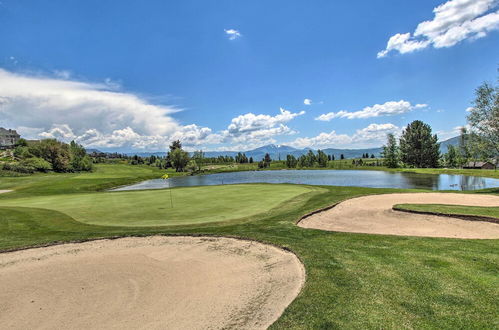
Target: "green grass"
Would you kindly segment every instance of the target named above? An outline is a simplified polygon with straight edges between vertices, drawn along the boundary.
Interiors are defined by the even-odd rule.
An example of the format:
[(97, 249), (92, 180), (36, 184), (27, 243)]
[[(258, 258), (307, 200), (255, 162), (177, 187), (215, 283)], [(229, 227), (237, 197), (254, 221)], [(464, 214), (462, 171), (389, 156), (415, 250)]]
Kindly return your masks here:
[[(450, 329), (490, 329), (498, 327), (499, 287), (499, 240), (466, 240), (439, 238), (405, 237), (329, 232), (296, 227), (295, 223), (303, 214), (348, 198), (369, 194), (408, 191), (404, 190), (345, 187), (321, 187), (321, 189), (299, 195), (266, 212), (253, 216), (251, 221), (242, 221), (207, 223), (199, 225), (159, 227), (101, 226), (80, 223), (65, 213), (53, 210), (24, 207), (0, 207), (0, 250), (60, 242), (119, 236), (162, 234), (180, 234), (237, 236), (274, 244), (291, 249), (300, 257), (306, 268), (307, 280), (301, 293), (271, 329), (384, 329), (407, 328)], [(118, 179), (97, 172), (88, 175), (81, 183), (70, 176), (66, 181), (54, 176), (52, 181), (67, 194), (55, 196), (49, 180), (44, 186), (34, 183), (24, 191), (0, 195), (1, 203), (39, 196), (62, 199), (83, 190), (87, 192), (99, 190)], [(127, 166), (123, 175), (117, 181), (133, 180), (133, 174)], [(16, 186), (14, 182), (25, 178), (14, 178), (6, 189)], [(266, 185), (276, 189), (275, 195), (281, 186)], [(139, 192), (126, 192), (132, 196)]]
[(12, 189), (15, 191), (6, 195), (0, 195), (0, 200), (6, 198), (15, 198), (25, 196), (37, 196), (99, 191), (122, 185), (129, 184), (155, 178), (159, 178), (166, 173), (170, 175), (181, 175), (170, 170), (161, 170), (155, 167), (144, 165), (104, 164), (97, 164), (94, 172), (70, 173), (40, 173), (27, 176), (13, 177), (1, 177), (0, 182), (0, 189)]
[(151, 190), (127, 192), (108, 192), (77, 194), (41, 196), (0, 201), (0, 206), (37, 208), (57, 211), (65, 214), (77, 221), (88, 224), (110, 226), (165, 226), (197, 224), (211, 222), (229, 221), (248, 217), (267, 212), (276, 207), (280, 204), (301, 194), (324, 190), (319, 188), (290, 185), (246, 184), (248, 185), (234, 185), (175, 188), (171, 190)]
[(451, 215), (456, 215), (479, 216), (493, 218), (499, 218), (499, 207), (490, 207), (468, 206), (453, 205), (435, 204), (398, 204), (393, 206), (395, 208), (405, 210), (420, 212), (428, 212), (440, 214)]

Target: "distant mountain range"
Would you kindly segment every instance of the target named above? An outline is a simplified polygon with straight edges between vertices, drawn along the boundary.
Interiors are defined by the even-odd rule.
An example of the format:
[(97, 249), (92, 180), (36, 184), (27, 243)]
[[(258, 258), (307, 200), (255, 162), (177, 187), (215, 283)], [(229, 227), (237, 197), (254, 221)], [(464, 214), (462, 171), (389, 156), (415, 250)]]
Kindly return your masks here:
[[(245, 153), (248, 158), (251, 157), (256, 161), (262, 160), (266, 153), (268, 153), (272, 159), (276, 160), (280, 159), (285, 160), (288, 154), (297, 157), (306, 154), (310, 150), (315, 152), (318, 150), (309, 148), (299, 149), (288, 146), (269, 144), (255, 149), (244, 151), (206, 151), (204, 156), (208, 157), (229, 156), (235, 157), (240, 152)], [(336, 149), (334, 148), (320, 149), (328, 155), (334, 155), (336, 159), (339, 159), (342, 153), (346, 159), (361, 158), (366, 152), (370, 157), (372, 154), (376, 157), (380, 157), (382, 152), (382, 147), (378, 147), (376, 148), (354, 149)], [(453, 137), (440, 143), (440, 149), (441, 153), (446, 153), (448, 144), (449, 145), (459, 146), (459, 137)], [(143, 157), (148, 157), (152, 155), (162, 157), (166, 156), (166, 152), (140, 152), (134, 153), (128, 152), (124, 154), (132, 156), (137, 155)], [(99, 152), (97, 149), (87, 149), (87, 152)]]
[(460, 140), (460, 136), (457, 136), (441, 142), (440, 145), (440, 151), (442, 154), (447, 153), (447, 147), (451, 145), (456, 147), (459, 146)]

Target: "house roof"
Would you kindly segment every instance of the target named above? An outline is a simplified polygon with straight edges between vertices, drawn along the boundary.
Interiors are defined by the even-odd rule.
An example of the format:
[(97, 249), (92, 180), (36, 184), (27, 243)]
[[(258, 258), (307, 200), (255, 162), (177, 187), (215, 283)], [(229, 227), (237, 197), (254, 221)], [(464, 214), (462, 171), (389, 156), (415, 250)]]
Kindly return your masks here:
[(13, 134), (17, 134), (18, 133), (14, 130), (10, 129), (6, 129), (2, 127), (0, 127), (0, 135), (5, 135), (9, 134), (9, 135)]

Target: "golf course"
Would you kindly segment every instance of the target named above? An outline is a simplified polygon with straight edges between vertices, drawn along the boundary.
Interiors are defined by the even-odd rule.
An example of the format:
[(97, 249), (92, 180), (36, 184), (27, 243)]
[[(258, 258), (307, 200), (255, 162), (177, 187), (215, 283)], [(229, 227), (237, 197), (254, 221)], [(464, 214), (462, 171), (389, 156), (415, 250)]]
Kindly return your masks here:
[[(98, 165), (92, 173), (39, 174), (28, 176), (0, 178), (0, 190), (0, 281), (3, 286), (0, 302), (0, 318), (3, 323), (8, 315), (17, 315), (18, 325), (43, 324), (50, 326), (68, 326), (63, 322), (78, 311), (69, 306), (82, 294), (83, 303), (92, 306), (91, 297), (120, 296), (117, 309), (129, 311), (118, 315), (129, 322), (158, 328), (160, 324), (177, 324), (199, 329), (207, 325), (199, 321), (208, 312), (201, 307), (211, 303), (226, 307), (242, 317), (218, 314), (211, 327), (292, 329), (379, 328), (494, 328), (498, 325), (497, 310), (499, 306), (499, 239), (461, 239), (418, 235), (374, 234), (336, 231), (300, 227), (296, 223), (307, 214), (364, 196), (393, 194), (426, 193), (421, 190), (384, 189), (280, 184), (251, 184), (187, 187), (155, 190), (108, 192), (110, 188), (162, 176), (165, 172), (146, 166), (114, 165)], [(191, 313), (188, 320), (177, 318), (155, 307), (156, 290), (172, 291), (173, 286), (179, 288), (176, 294), (198, 302), (198, 313)], [(493, 188), (488, 190), (449, 194), (462, 198), (464, 205), (473, 205), (468, 212), (499, 218), (496, 202), (499, 192)], [(466, 214), (468, 207), (443, 203), (446, 213)], [(99, 319), (99, 324), (110, 322), (115, 314), (110, 304), (106, 316)], [(180, 315), (192, 307), (181, 300), (175, 310)], [(76, 271), (64, 292), (57, 289), (60, 282), (69, 281), (68, 274)], [(45, 290), (51, 290), (53, 299), (45, 300), (38, 311), (39, 297), (46, 297)], [(154, 290), (147, 283), (163, 283), (162, 278), (169, 278), (171, 286), (159, 285)], [(439, 201), (433, 197), (431, 203), (415, 205), (432, 210)], [(414, 200), (403, 199), (398, 204), (414, 209)], [(173, 304), (171, 296), (157, 300), (162, 304)], [(82, 328), (93, 324), (82, 319), (75, 326)], [(359, 222), (351, 215), (345, 215), (344, 222)], [(61, 301), (71, 302), (57, 314)], [(121, 241), (118, 237), (136, 237), (134, 241)], [(132, 311), (145, 311), (139, 318)], [(126, 278), (136, 278), (140, 281), (134, 284)], [(242, 295), (249, 298), (243, 301), (234, 297)], [(489, 203), (479, 206), (482, 197)], [(127, 274), (124, 279), (112, 275)], [(221, 237), (240, 238), (231, 241)], [(218, 290), (227, 283), (226, 290)]]

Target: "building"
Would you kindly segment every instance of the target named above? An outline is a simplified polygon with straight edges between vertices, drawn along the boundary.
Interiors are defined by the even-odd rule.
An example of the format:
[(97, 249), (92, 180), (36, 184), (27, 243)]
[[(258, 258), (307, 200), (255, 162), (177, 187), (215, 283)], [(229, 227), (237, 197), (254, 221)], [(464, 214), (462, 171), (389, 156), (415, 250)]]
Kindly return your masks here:
[(496, 168), (494, 164), (490, 162), (486, 162), (480, 161), (482, 162), (470, 162), (466, 163), (463, 167), (465, 169), (494, 169)]
[(16, 131), (11, 129), (7, 129), (0, 127), (0, 149), (4, 149), (13, 147), (17, 144), (20, 138), (20, 136)]

